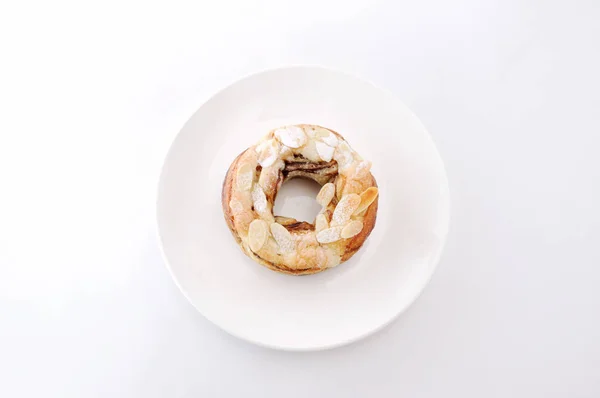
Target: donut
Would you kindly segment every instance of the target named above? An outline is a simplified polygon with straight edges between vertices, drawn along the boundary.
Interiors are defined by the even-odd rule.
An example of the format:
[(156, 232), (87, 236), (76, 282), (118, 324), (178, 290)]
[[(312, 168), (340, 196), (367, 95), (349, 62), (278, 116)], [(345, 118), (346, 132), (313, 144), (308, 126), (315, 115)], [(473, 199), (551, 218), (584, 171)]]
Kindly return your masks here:
[[(232, 163), (224, 179), (221, 199), (225, 220), (234, 238), (244, 253), (258, 263), (278, 272), (297, 275), (314, 274), (336, 266), (352, 257), (361, 247), (375, 226), (378, 204), (378, 190), (376, 181), (370, 171), (372, 162), (362, 159), (338, 132), (316, 125), (301, 124), (280, 127), (271, 131), (256, 144), (242, 152)], [(307, 178), (315, 181), (322, 186), (315, 200), (323, 207), (312, 223), (274, 215), (272, 209), (279, 189), (283, 183), (294, 178)]]

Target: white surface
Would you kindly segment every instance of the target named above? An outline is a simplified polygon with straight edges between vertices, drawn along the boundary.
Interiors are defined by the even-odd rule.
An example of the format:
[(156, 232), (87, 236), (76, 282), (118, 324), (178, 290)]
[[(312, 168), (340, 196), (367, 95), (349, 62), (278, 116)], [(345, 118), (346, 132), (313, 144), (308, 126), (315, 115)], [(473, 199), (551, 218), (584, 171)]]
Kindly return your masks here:
[[(81, 2), (4, 2), (0, 7), (0, 172), (2, 191), (0, 214), (0, 396), (13, 397), (300, 397), (446, 397), (600, 397), (600, 249), (600, 157), (600, 77), (600, 4), (596, 1), (477, 1), (345, 2), (343, 8), (322, 0), (294, 2), (292, 7), (274, 1), (264, 7), (217, 2), (201, 5), (102, 2), (92, 7)], [(367, 340), (336, 350), (303, 354), (278, 352), (253, 346), (227, 335), (201, 317), (177, 290), (160, 258), (153, 230), (155, 187), (160, 166), (168, 146), (185, 121), (213, 91), (239, 76), (266, 67), (298, 62), (324, 64), (361, 75), (392, 91), (418, 115), (433, 137), (447, 168), (452, 198), (452, 219), (446, 248), (432, 280), (416, 303), (392, 325)]]
[[(334, 70), (311, 67), (291, 67), (271, 70), (247, 77), (222, 90), (201, 107), (185, 125), (169, 150), (160, 179), (157, 204), (158, 226), (165, 258), (178, 285), (193, 305), (207, 318), (233, 335), (263, 346), (292, 350), (314, 350), (340, 346), (364, 337), (382, 328), (408, 307), (422, 291), (437, 265), (448, 229), (449, 211), (448, 183), (442, 162), (430, 136), (416, 117), (390, 93), (362, 80)], [(364, 158), (376, 160), (371, 172), (376, 176), (380, 192), (376, 227), (359, 252), (344, 264), (316, 275), (297, 277), (279, 274), (255, 263), (240, 251), (223, 219), (221, 194), (224, 175), (234, 159), (268, 132), (281, 126), (301, 123), (318, 124), (342, 133), (349, 144)]]

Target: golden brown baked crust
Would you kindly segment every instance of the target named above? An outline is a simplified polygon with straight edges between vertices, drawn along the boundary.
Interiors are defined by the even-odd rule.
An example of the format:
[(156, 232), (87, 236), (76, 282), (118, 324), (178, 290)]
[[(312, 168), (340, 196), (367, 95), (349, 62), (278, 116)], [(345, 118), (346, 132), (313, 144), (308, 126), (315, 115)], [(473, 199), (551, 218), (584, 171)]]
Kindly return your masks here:
[[(257, 262), (275, 271), (296, 275), (314, 274), (348, 260), (361, 248), (375, 226), (378, 206), (378, 191), (376, 182), (369, 170), (370, 164), (349, 148), (340, 134), (316, 125), (296, 125), (273, 130), (255, 146), (249, 148), (236, 157), (225, 176), (222, 189), (222, 205), (227, 226), (245, 254)], [(272, 215), (271, 211), (278, 189), (284, 181), (296, 177), (313, 179), (323, 186), (328, 185), (322, 191), (335, 187), (333, 196), (330, 200), (331, 192), (320, 193), (318, 199), (324, 202), (321, 221), (326, 220), (324, 226), (318, 222), (309, 223)], [(289, 130), (300, 128), (308, 136), (299, 147), (290, 149), (282, 143), (298, 144), (284, 136)], [(339, 143), (334, 150), (318, 153), (308, 147), (318, 145), (321, 150), (324, 146), (319, 140), (323, 135), (328, 143)], [(276, 145), (277, 159), (273, 164), (267, 155), (275, 153), (269, 145)], [(266, 199), (267, 208), (260, 200), (261, 191)], [(271, 174), (271, 180), (261, 175), (262, 171)], [(293, 137), (302, 134), (295, 130), (289, 134)], [(291, 236), (291, 247), (285, 249)], [(347, 215), (341, 209), (348, 206)], [(343, 157), (350, 155), (350, 162)], [(328, 132), (336, 137), (327, 136)]]

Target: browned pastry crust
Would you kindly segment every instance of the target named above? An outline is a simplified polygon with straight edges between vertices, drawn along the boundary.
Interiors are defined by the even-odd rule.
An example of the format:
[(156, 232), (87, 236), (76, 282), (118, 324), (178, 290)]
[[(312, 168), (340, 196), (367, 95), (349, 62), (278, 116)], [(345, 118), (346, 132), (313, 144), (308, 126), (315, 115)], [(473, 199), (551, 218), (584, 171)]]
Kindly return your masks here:
[[(270, 164), (271, 159), (261, 162), (267, 167), (264, 171), (274, 173), (271, 182), (261, 178), (262, 167), (260, 159), (268, 149), (269, 144), (279, 145), (277, 152), (287, 150), (275, 137), (281, 139), (281, 129), (301, 128), (308, 136), (307, 147), (311, 139), (320, 140), (313, 136), (316, 130), (321, 136), (330, 132), (341, 143), (345, 143), (342, 136), (332, 130), (312, 125), (300, 125), (280, 128), (271, 132), (255, 146), (249, 148), (236, 157), (225, 176), (222, 191), (222, 204), (225, 220), (233, 236), (245, 254), (257, 262), (273, 270), (288, 274), (301, 275), (317, 273), (348, 260), (361, 248), (375, 226), (378, 206), (377, 184), (369, 169), (370, 163), (362, 160), (359, 155), (350, 149), (353, 162), (344, 161), (345, 154), (336, 152), (331, 158), (323, 160), (299, 147), (277, 157), (280, 163)], [(314, 224), (272, 215), (271, 210), (278, 190), (284, 182), (293, 178), (309, 178), (321, 184), (336, 187), (332, 198), (325, 204), (321, 213), (332, 233), (337, 234), (330, 243), (327, 233), (319, 234)], [(359, 211), (361, 206), (354, 205), (350, 215), (340, 216), (341, 211), (333, 218), (336, 207), (345, 196), (344, 201), (349, 203), (362, 194), (359, 201), (362, 205), (368, 195), (366, 210)], [(254, 190), (264, 192), (268, 208), (263, 210), (256, 201)], [(265, 238), (260, 234), (258, 245), (255, 230), (262, 232), (267, 225), (272, 228)], [(251, 181), (245, 185), (243, 175), (249, 169), (248, 165), (252, 165)], [(294, 241), (291, 249), (285, 251), (285, 238)], [(281, 224), (285, 229), (282, 237), (278, 236), (281, 232), (271, 224)], [(339, 173), (338, 160), (345, 162), (343, 173)], [(346, 238), (339, 237), (341, 231), (353, 235)], [(335, 151), (342, 151), (349, 146), (345, 145)], [(249, 228), (254, 223), (262, 228)], [(361, 225), (360, 230), (356, 231), (353, 227)]]

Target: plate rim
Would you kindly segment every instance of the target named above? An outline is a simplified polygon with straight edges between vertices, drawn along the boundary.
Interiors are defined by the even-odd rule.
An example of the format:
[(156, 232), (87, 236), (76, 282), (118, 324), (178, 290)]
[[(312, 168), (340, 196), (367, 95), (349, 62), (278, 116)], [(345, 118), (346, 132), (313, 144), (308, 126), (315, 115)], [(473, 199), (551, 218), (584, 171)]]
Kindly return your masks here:
[[(433, 138), (419, 117), (390, 90), (379, 86), (364, 77), (332, 67), (315, 64), (288, 64), (257, 70), (236, 78), (221, 88), (209, 94), (206, 98), (186, 120), (179, 129), (171, 141), (168, 149), (163, 156), (159, 175), (156, 183), (154, 221), (154, 229), (158, 242), (159, 250), (165, 266), (179, 291), (199, 314), (219, 329), (240, 340), (260, 347), (289, 352), (310, 352), (330, 350), (348, 345), (375, 335), (397, 320), (400, 316), (408, 310), (423, 293), (430, 282), (438, 266), (446, 245), (451, 219), (451, 198), (446, 167)], [(201, 109), (207, 103), (231, 87), (245, 80), (261, 75), (279, 71), (293, 69), (310, 69), (336, 73), (355, 80), (361, 81), (386, 94), (394, 101), (409, 111), (422, 128), (427, 138), (433, 146), (438, 161), (440, 165), (444, 184), (443, 188), (446, 201), (445, 221), (439, 250), (431, 264), (431, 270), (414, 296), (398, 311), (389, 319), (370, 330), (358, 335), (335, 343), (292, 347), (283, 345), (270, 344), (241, 335), (227, 328), (216, 322), (200, 310), (180, 283), (174, 273), (165, 251), (159, 220), (159, 204), (161, 187), (165, 172), (165, 166), (181, 133), (187, 124)]]

